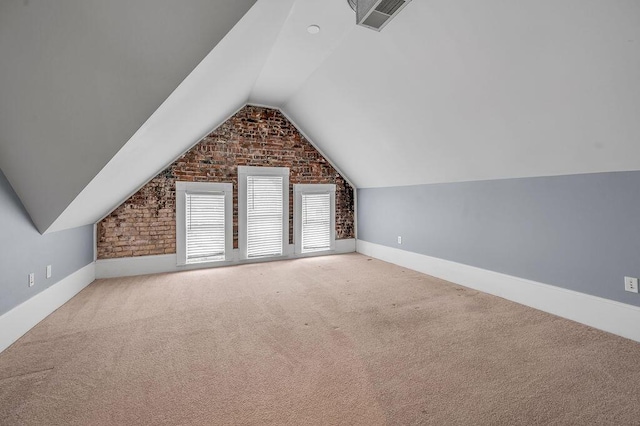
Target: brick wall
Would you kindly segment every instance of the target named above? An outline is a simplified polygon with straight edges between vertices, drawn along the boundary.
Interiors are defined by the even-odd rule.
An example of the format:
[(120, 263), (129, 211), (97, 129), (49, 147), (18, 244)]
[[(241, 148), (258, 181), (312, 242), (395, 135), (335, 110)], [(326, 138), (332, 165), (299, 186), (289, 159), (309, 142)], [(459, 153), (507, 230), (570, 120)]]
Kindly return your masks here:
[(237, 165), (283, 167), (290, 167), (290, 243), (293, 243), (293, 184), (326, 183), (336, 183), (336, 239), (354, 238), (354, 196), (352, 188), (279, 111), (260, 107), (246, 106), (149, 182), (98, 224), (98, 258), (102, 259), (175, 253), (175, 181), (221, 182), (232, 182), (234, 187), (233, 215), (234, 248), (238, 248), (237, 199)]

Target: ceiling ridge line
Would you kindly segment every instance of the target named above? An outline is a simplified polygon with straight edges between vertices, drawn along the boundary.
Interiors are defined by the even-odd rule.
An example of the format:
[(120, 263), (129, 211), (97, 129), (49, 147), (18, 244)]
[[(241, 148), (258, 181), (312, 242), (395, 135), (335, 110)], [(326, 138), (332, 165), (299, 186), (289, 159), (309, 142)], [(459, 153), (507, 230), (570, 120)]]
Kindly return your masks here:
[(274, 40), (274, 41), (269, 50), (269, 53), (266, 55), (259, 72), (256, 75), (249, 91), (248, 96), (246, 102), (249, 102), (259, 80), (261, 76), (264, 71), (266, 65), (273, 54), (275, 48), (284, 31), (286, 22), (289, 20), (293, 13), (296, 4), (295, 0), (286, 0), (290, 1), (291, 5), (288, 13), (284, 20), (283, 20), (277, 35)]

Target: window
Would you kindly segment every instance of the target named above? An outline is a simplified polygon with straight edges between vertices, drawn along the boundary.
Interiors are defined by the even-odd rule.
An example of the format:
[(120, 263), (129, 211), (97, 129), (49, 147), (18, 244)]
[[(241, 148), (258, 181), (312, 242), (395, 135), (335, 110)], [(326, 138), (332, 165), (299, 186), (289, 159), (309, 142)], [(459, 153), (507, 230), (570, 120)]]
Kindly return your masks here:
[(232, 183), (176, 182), (176, 242), (178, 265), (230, 260), (232, 253)]
[(306, 253), (333, 250), (335, 246), (335, 184), (310, 184), (308, 185), (294, 185), (294, 220), (296, 253)]
[(287, 254), (289, 232), (289, 168), (238, 166), (239, 188), (238, 200), (239, 212), (239, 244), (242, 258), (246, 259), (273, 256), (281, 256)]

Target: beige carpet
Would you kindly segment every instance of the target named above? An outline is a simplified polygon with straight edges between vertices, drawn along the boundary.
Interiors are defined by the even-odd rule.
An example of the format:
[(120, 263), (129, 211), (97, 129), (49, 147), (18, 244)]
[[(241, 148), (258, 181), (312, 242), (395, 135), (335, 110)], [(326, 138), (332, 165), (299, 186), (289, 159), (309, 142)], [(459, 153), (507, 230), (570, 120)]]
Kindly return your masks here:
[(0, 355), (0, 425), (185, 425), (282, 424), (295, 425), (516, 424), (640, 424), (640, 344), (357, 254), (353, 254), (150, 276), (96, 281)]

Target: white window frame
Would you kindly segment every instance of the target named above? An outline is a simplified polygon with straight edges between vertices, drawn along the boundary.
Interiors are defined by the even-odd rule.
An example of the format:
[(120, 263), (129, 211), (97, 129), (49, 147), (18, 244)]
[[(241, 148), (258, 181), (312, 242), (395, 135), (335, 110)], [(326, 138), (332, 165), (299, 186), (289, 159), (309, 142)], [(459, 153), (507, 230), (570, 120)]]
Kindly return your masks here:
[[(283, 176), (283, 239), (282, 256), (288, 255), (289, 237), (289, 168), (285, 167), (268, 167), (246, 166), (238, 166), (238, 242), (241, 259), (248, 259), (247, 250), (247, 176)], [(271, 256), (277, 258), (281, 256)]]
[(228, 261), (233, 259), (233, 183), (191, 182), (176, 182), (176, 243), (177, 265), (180, 266), (190, 265), (194, 263), (187, 263), (186, 254), (186, 193), (224, 193), (225, 201), (225, 259), (198, 263), (200, 264), (215, 263), (223, 261)]
[(310, 252), (305, 254), (323, 253), (335, 250), (335, 200), (336, 184), (294, 184), (294, 242), (296, 254), (303, 254), (302, 249), (302, 195), (316, 193), (330, 193), (330, 249), (328, 250)]

